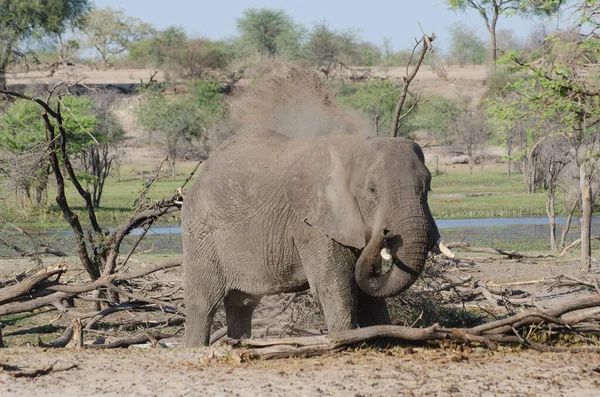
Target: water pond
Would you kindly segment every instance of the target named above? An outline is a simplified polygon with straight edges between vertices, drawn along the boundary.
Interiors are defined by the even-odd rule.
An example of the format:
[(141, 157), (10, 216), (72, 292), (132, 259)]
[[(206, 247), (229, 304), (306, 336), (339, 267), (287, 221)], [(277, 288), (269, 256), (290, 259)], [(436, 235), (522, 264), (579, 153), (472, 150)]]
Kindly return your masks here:
[[(525, 217), (517, 218), (452, 219), (436, 221), (443, 240), (447, 242), (460, 241), (467, 241), (473, 245), (493, 247), (503, 249), (528, 250), (539, 250), (543, 251), (549, 249), (549, 235), (546, 217)], [(166, 254), (175, 254), (181, 252), (181, 227), (177, 225), (158, 225), (150, 230), (145, 238), (137, 249), (137, 253)], [(70, 254), (75, 254), (73, 232), (69, 230), (59, 230), (48, 228), (36, 228), (26, 230), (35, 238)], [(3, 238), (27, 249), (32, 249), (29, 239), (19, 233), (4, 229), (1, 234)], [(121, 251), (127, 253), (142, 232), (141, 228), (132, 232), (126, 239)], [(572, 241), (580, 236), (579, 219), (574, 219), (567, 240)], [(594, 217), (592, 221), (592, 235), (600, 235), (600, 217)], [(0, 257), (14, 257), (16, 252), (0, 244)], [(560, 229), (565, 222), (565, 218), (557, 218), (557, 237), (560, 237)]]

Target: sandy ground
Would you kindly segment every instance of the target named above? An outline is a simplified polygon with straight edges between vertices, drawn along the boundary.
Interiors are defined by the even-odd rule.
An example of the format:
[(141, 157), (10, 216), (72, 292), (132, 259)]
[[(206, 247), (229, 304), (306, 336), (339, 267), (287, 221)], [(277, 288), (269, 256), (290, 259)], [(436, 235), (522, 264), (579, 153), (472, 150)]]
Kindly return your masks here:
[[(0, 396), (129, 396), (200, 396), (314, 396), (319, 395), (364, 396), (426, 395), (441, 396), (459, 395), (464, 396), (597, 396), (600, 389), (600, 353), (539, 353), (511, 348), (501, 348), (498, 352), (449, 344), (442, 348), (412, 347), (396, 347), (383, 351), (373, 348), (331, 354), (324, 357), (267, 361), (241, 362), (222, 348), (188, 349), (177, 348), (161, 349), (133, 349), (106, 351), (75, 350), (70, 348), (57, 350), (31, 347), (13, 347), (0, 350), (0, 364), (22, 370), (43, 368), (54, 363), (57, 370), (75, 365), (73, 369), (55, 372), (32, 379), (12, 377), (9, 369), (0, 371)], [(521, 261), (475, 258), (463, 252), (460, 256), (465, 265), (459, 276), (472, 275), (474, 280), (489, 283), (507, 283), (551, 277), (561, 274), (579, 275), (578, 267), (574, 261)], [(550, 291), (539, 285), (517, 287), (534, 294), (543, 306), (550, 307), (574, 296), (559, 289)], [(2, 278), (21, 270), (18, 266), (9, 267), (2, 265)], [(7, 326), (5, 335), (16, 330)], [(91, 334), (86, 336), (88, 342), (95, 337)], [(50, 317), (55, 317), (55, 313), (46, 313)]]
[(59, 369), (75, 364), (76, 368), (31, 379), (15, 378), (0, 372), (0, 395), (5, 396), (171, 396), (395, 396), (401, 395), (424, 396), (497, 396), (597, 396), (600, 389), (600, 356), (596, 354), (559, 354), (507, 351), (493, 353), (482, 350), (464, 352), (418, 348), (383, 352), (354, 352), (334, 354), (326, 357), (244, 363), (202, 362), (203, 350), (185, 350), (109, 351), (97, 352), (68, 350), (59, 351), (32, 349), (9, 349), (0, 353), (0, 362), (21, 367), (38, 368), (55, 363), (55, 368)]

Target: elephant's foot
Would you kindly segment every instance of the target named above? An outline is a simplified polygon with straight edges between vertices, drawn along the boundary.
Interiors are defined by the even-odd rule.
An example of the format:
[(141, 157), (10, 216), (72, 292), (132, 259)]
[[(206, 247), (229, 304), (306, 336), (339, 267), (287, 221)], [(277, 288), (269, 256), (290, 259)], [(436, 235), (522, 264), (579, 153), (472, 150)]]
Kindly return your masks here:
[(208, 346), (210, 342), (210, 333), (213, 320), (216, 312), (217, 306), (211, 307), (207, 307), (195, 304), (186, 304), (186, 319), (184, 341), (184, 347), (188, 348), (200, 346)]
[(376, 325), (384, 325), (391, 324), (391, 320), (386, 302), (383, 298), (374, 298), (361, 291), (360, 290), (358, 301), (358, 323), (360, 327), (364, 327)]

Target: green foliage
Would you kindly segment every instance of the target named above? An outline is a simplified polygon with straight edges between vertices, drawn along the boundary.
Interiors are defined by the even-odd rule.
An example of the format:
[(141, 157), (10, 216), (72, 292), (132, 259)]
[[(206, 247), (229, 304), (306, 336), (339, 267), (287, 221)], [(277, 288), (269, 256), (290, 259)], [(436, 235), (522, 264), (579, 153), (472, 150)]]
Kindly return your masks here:
[[(335, 86), (338, 101), (342, 104), (353, 108), (359, 110), (368, 116), (370, 120), (374, 120), (377, 113), (381, 114), (378, 124), (377, 129), (383, 135), (387, 135), (391, 127), (391, 121), (400, 93), (397, 85), (390, 81), (385, 80), (365, 83), (347, 83), (343, 82)], [(408, 136), (412, 130), (406, 123), (400, 127), (398, 136)], [(408, 108), (414, 103), (414, 96), (408, 96), (405, 106)], [(411, 116), (408, 116), (405, 121), (410, 120)]]
[(479, 65), (485, 61), (486, 51), (484, 43), (475, 30), (460, 22), (454, 24), (449, 28), (451, 44), (448, 53), (453, 58), (455, 58), (460, 67), (464, 67), (468, 63)]
[(84, 38), (83, 41), (84, 48), (96, 50), (102, 62), (103, 66), (107, 66), (110, 61), (120, 54), (127, 50), (130, 43), (148, 38), (154, 30), (151, 24), (144, 22), (138, 18), (126, 16), (123, 9), (115, 10), (109, 7), (102, 9), (95, 9), (86, 16), (85, 23), (82, 29)]
[(566, 2), (563, 0), (544, 0), (542, 1), (530, 0), (447, 0), (444, 2), (449, 5), (451, 9), (464, 11), (468, 8), (472, 8), (479, 12), (484, 18), (492, 12), (495, 7), (497, 11), (500, 15), (512, 15), (517, 14), (526, 15), (547, 16), (551, 15), (559, 10), (561, 5)]
[(0, 20), (3, 35), (9, 35), (20, 40), (25, 38), (47, 34), (58, 34), (64, 32), (69, 24), (76, 25), (82, 23), (82, 18), (89, 10), (91, 5), (89, 0), (0, 0), (0, 14), (3, 17)]
[[(45, 130), (43, 122), (40, 116), (41, 110), (39, 105), (31, 101), (19, 100), (12, 104), (4, 114), (0, 116), (0, 148), (13, 152), (24, 152), (45, 143)], [(94, 141), (88, 133), (96, 135), (96, 140), (101, 141), (105, 138), (99, 134), (94, 134), (96, 128), (99, 124), (97, 117), (92, 114), (92, 102), (89, 97), (79, 96), (64, 96), (61, 101), (63, 108), (63, 122), (69, 141), (68, 149), (70, 153), (76, 153), (84, 147)]]
[(295, 57), (298, 53), (297, 49), (299, 48), (304, 34), (304, 29), (300, 26), (295, 24), (290, 16), (282, 10), (275, 10), (264, 8), (259, 9), (251, 8), (244, 11), (243, 16), (237, 19), (237, 27), (240, 34), (242, 42), (250, 46), (263, 55), (273, 56), (281, 54), (287, 57)]
[(63, 33), (69, 25), (74, 26), (81, 24), (83, 16), (89, 11), (91, 5), (89, 0), (0, 0), (0, 88), (6, 88), (5, 73), (8, 66), (27, 56), (28, 52), (21, 48), (26, 40), (37, 40), (47, 35), (54, 36)]
[(326, 22), (316, 23), (310, 32), (307, 41), (303, 47), (303, 57), (311, 64), (316, 67), (328, 77), (330, 73), (341, 65), (348, 65), (358, 58), (358, 40), (356, 31), (352, 30), (340, 31), (333, 31)]
[(170, 26), (163, 30), (156, 32), (149, 38), (130, 43), (128, 45), (128, 50), (130, 57), (144, 65), (158, 70), (171, 61), (171, 53), (174, 49), (183, 47), (188, 39), (182, 26)]
[[(380, 113), (378, 124), (378, 131), (385, 136), (391, 127), (391, 120), (401, 92), (394, 82), (384, 80), (365, 83), (349, 83), (343, 82), (334, 86), (337, 98), (340, 103), (358, 110), (366, 114), (370, 120), (375, 120), (376, 115)], [(427, 130), (444, 140), (448, 137), (450, 127), (464, 111), (466, 103), (456, 100), (451, 100), (436, 95), (432, 95), (421, 99), (421, 103), (404, 119), (398, 135), (406, 137), (416, 130)], [(417, 97), (409, 93), (404, 108), (408, 109), (412, 107)]]
[(175, 95), (171, 97), (166, 97), (159, 86), (151, 85), (142, 90), (142, 99), (138, 114), (138, 120), (145, 129), (166, 141), (168, 153), (172, 162), (176, 160), (179, 143), (188, 142), (205, 137), (205, 132), (210, 126), (223, 118), (225, 114), (225, 106), (223, 102), (223, 94), (219, 83), (213, 81), (193, 80), (188, 83), (187, 93), (183, 95)]
[(450, 139), (451, 131), (451, 127), (465, 111), (469, 105), (466, 100), (453, 100), (437, 95), (430, 95), (422, 98), (422, 104), (418, 106), (414, 115), (408, 122), (413, 130), (425, 130), (434, 135), (443, 142)]
[(211, 71), (223, 69), (227, 66), (232, 56), (230, 46), (224, 42), (201, 39), (189, 39), (181, 27), (171, 26), (164, 30), (157, 32), (147, 39), (134, 42), (128, 45), (129, 57), (142, 66), (157, 69), (162, 69), (168, 72), (175, 72), (178, 76), (186, 78), (205, 78)]
[(362, 42), (357, 45), (355, 49), (354, 54), (353, 64), (359, 66), (376, 66), (380, 64), (382, 60), (382, 53), (379, 47), (372, 43), (368, 42)]

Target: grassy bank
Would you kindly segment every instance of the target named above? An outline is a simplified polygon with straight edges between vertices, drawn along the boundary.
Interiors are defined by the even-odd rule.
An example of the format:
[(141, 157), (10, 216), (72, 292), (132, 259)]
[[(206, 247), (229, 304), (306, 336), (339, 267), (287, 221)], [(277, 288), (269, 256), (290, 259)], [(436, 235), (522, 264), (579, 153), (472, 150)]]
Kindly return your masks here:
[[(545, 215), (545, 193), (528, 194), (524, 193), (524, 184), (513, 181), (523, 180), (520, 175), (515, 175), (512, 182), (502, 170), (477, 170), (471, 175), (465, 170), (451, 169), (433, 178), (429, 202), (435, 219), (510, 217)], [(96, 211), (102, 225), (117, 225), (129, 214), (136, 204), (140, 193), (147, 182), (139, 176), (141, 172), (130, 169), (121, 169), (120, 176), (111, 178), (107, 181), (102, 199), (102, 207)], [(0, 211), (6, 219), (21, 225), (67, 227), (53, 198), (56, 193), (53, 185), (49, 192), (49, 206), (41, 208), (18, 208), (13, 197), (8, 197), (8, 206)], [(148, 197), (153, 200), (171, 196), (187, 177), (191, 168), (180, 167), (175, 180), (165, 176), (155, 182)], [(81, 214), (82, 222), (87, 223), (86, 212), (83, 201), (72, 186), (67, 185), (67, 197), (74, 212)]]

